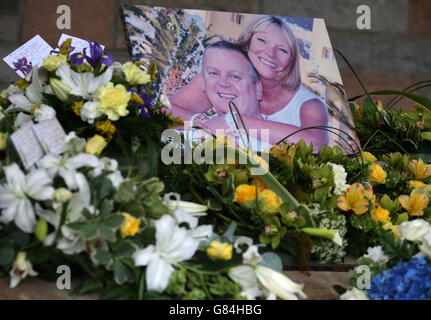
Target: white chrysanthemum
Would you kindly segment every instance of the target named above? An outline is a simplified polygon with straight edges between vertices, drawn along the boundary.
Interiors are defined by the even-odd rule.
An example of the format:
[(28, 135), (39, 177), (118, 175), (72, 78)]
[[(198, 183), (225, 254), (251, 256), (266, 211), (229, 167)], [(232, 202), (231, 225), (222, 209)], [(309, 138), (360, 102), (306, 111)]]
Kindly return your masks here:
[(55, 109), (47, 105), (43, 104), (40, 107), (35, 110), (34, 115), (35, 121), (39, 122), (53, 118), (56, 116), (56, 112)]
[(339, 195), (343, 194), (350, 186), (351, 185), (346, 184), (347, 173), (346, 172), (343, 166), (328, 162), (327, 164), (331, 167), (334, 176), (334, 180), (335, 186), (334, 194)]
[(416, 220), (408, 221), (404, 222), (394, 231), (401, 235), (401, 237), (406, 239), (410, 241), (420, 241), (424, 235), (428, 234), (426, 233), (431, 233), (431, 225), (426, 221), (422, 219), (418, 219)]
[(388, 262), (389, 258), (383, 251), (381, 245), (374, 247), (370, 247), (367, 249), (367, 253), (362, 257), (368, 258), (379, 264), (380, 266), (384, 266)]
[(420, 251), (426, 256), (430, 259), (431, 259), (431, 229), (427, 234), (423, 236), (421, 240), (422, 240), (421, 244), (419, 246)]
[(340, 296), (340, 300), (369, 300), (369, 298), (367, 296), (365, 291), (357, 289), (358, 288), (354, 288), (352, 289), (347, 291), (343, 294)]
[(80, 111), (81, 119), (84, 121), (88, 122), (89, 124), (93, 124), (93, 123), (96, 118), (101, 116), (101, 114), (98, 108), (98, 102), (91, 101), (87, 101), (82, 107)]

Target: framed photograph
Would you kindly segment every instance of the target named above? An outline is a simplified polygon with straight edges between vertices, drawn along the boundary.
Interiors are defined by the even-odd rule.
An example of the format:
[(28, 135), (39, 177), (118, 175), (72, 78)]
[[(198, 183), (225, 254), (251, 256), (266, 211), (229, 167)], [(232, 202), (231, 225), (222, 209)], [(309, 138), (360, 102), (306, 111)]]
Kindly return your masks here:
[(129, 50), (132, 60), (142, 62), (142, 68), (148, 68), (152, 63), (156, 63), (158, 80), (154, 88), (157, 95), (163, 94), (170, 99), (173, 116), (180, 116), (189, 126), (206, 128), (215, 134), (217, 130), (240, 133), (247, 132), (259, 145), (261, 150), (281, 141), (296, 143), (302, 139), (314, 145), (316, 152), (324, 145), (337, 146), (346, 154), (357, 153), (360, 147), (351, 113), (324, 20), (316, 18), (300, 18), (279, 16), (157, 7), (122, 5), (123, 23)]

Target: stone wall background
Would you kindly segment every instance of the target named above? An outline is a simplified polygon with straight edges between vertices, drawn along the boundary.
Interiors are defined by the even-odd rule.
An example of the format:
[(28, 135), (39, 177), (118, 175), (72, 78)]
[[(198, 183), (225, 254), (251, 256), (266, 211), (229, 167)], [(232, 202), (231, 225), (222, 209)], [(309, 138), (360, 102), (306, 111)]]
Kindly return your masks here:
[[(333, 48), (339, 49), (349, 60), (356, 69), (368, 90), (395, 89), (402, 89), (415, 82), (425, 80), (431, 80), (431, 0), (237, 0), (131, 0), (127, 1), (113, 0), (0, 0), (0, 57), (4, 57), (33, 36), (39, 34), (54, 48), (62, 32), (79, 37), (93, 40), (105, 45), (108, 53), (113, 54), (115, 60), (123, 62), (129, 59), (119, 15), (119, 3), (124, 3), (212, 10), (324, 18), (326, 23)], [(337, 55), (337, 62), (341, 72), (346, 91), (349, 97), (362, 93), (362, 90), (345, 63)], [(371, 7), (371, 30), (357, 30), (356, 25), (356, 9), (361, 3)], [(55, 25), (59, 16), (56, 12), (58, 5), (67, 4), (71, 9), (71, 30), (58, 30)], [(17, 79), (15, 73), (1, 60), (0, 65), (0, 88), (5, 88), (8, 83)], [(417, 92), (431, 98), (431, 87)], [(403, 109), (411, 107), (411, 103), (406, 101), (401, 105)]]

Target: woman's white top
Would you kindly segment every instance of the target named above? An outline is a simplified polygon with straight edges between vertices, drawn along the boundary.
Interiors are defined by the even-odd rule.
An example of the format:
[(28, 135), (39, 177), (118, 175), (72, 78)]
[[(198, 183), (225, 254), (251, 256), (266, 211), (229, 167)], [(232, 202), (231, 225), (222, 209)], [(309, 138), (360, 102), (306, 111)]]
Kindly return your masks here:
[(279, 111), (275, 113), (270, 115), (266, 115), (262, 114), (262, 117), (266, 120), (268, 120), (288, 124), (296, 126), (301, 128), (300, 110), (303, 104), (304, 103), (310, 100), (315, 99), (322, 101), (319, 97), (306, 88), (301, 84), (298, 90), (291, 100), (284, 108)]

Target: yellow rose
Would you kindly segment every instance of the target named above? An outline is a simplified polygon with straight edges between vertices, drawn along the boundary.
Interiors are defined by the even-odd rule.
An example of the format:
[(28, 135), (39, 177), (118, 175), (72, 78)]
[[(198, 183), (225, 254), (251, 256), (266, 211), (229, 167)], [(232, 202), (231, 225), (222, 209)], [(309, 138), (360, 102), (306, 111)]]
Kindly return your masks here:
[(235, 190), (235, 201), (241, 205), (242, 205), (244, 201), (251, 203), (252, 200), (255, 199), (256, 195), (256, 186), (252, 185), (243, 184), (238, 186)]
[(362, 154), (364, 158), (365, 162), (372, 163), (376, 162), (377, 160), (377, 159), (372, 153), (368, 152), (362, 152)]
[(410, 181), (409, 182), (409, 187), (412, 189), (420, 188), (426, 186), (426, 184), (421, 181), (416, 180), (412, 180)]
[(368, 182), (373, 186), (385, 183), (386, 177), (386, 173), (380, 165), (376, 163), (372, 163), (369, 168), (370, 172)]
[(125, 220), (120, 228), (122, 238), (124, 238), (128, 236), (133, 236), (139, 231), (140, 223), (140, 219), (138, 219), (126, 212), (122, 212), (121, 214), (125, 217)]
[(123, 85), (117, 84), (114, 88), (114, 84), (112, 82), (108, 82), (105, 86), (99, 88), (96, 93), (94, 97), (97, 102), (100, 102), (98, 107), (100, 112), (108, 116), (109, 120), (114, 121), (118, 120), (122, 116), (126, 116), (129, 112), (127, 109), (127, 105), (131, 98), (131, 93), (127, 91)]
[(151, 76), (146, 72), (142, 70), (135, 64), (131, 62), (126, 62), (128, 63), (123, 64), (121, 68), (125, 76), (127, 81), (132, 85), (142, 85), (147, 83), (151, 81)]
[(52, 55), (44, 59), (42, 66), (48, 71), (51, 72), (55, 71), (60, 65), (62, 63), (66, 63), (67, 61), (67, 57), (64, 55), (60, 54), (58, 55)]
[(212, 240), (214, 241), (211, 241), (210, 245), (207, 249), (207, 253), (212, 259), (225, 260), (230, 260), (232, 257), (232, 253), (233, 249), (231, 244), (227, 243), (222, 243), (218, 241)]
[(371, 211), (371, 217), (376, 223), (380, 222), (384, 224), (388, 222), (390, 213), (387, 209), (382, 208), (381, 206), (378, 206), (374, 209), (376, 210)]
[(268, 213), (277, 213), (279, 208), (282, 203), (281, 199), (280, 199), (276, 193), (269, 189), (265, 189), (260, 193), (258, 197), (263, 200)]
[(0, 151), (2, 151), (6, 149), (7, 143), (8, 133), (4, 133), (0, 132)]
[(86, 153), (98, 155), (100, 155), (104, 148), (106, 147), (107, 143), (105, 139), (101, 136), (100, 135), (96, 135), (87, 141), (87, 142), (84, 149)]

